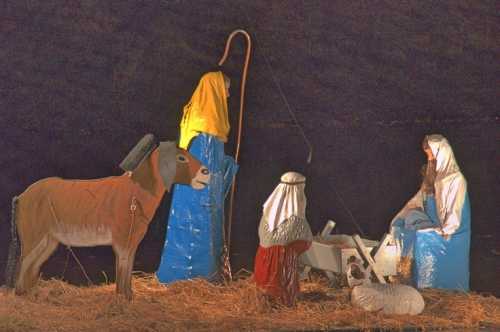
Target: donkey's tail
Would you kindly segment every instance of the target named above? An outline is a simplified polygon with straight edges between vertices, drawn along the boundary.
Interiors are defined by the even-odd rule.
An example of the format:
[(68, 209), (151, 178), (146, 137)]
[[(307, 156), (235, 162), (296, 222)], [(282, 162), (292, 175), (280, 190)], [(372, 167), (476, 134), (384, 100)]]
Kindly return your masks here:
[(12, 200), (11, 225), (11, 238), (7, 263), (5, 270), (5, 285), (10, 288), (14, 288), (15, 284), (19, 261), (20, 248), (16, 222), (16, 213), (18, 200), (18, 196), (14, 196)]

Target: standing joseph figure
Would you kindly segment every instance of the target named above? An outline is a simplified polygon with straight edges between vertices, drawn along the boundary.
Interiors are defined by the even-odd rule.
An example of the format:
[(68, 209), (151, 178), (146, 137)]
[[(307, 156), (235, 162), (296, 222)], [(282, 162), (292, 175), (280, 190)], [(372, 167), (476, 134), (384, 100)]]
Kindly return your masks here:
[(160, 264), (157, 273), (158, 279), (164, 283), (198, 277), (210, 279), (218, 277), (223, 246), (224, 208), (224, 200), (238, 167), (232, 158), (224, 154), (224, 146), (230, 129), (228, 117), (227, 99), (229, 95), (229, 80), (221, 71), (205, 73), (200, 80), (189, 102), (184, 108), (180, 128), (180, 137), (179, 146), (188, 150), (207, 167), (211, 175), (209, 184), (205, 189), (197, 191), (187, 186), (175, 185), (168, 220), (167, 235)]

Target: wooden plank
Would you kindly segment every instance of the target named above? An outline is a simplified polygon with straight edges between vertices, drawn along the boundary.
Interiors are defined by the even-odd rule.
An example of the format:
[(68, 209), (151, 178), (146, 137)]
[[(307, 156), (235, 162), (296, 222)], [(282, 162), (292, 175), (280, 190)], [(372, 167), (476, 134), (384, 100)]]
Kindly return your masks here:
[(374, 251), (373, 258), (375, 262), (379, 261), (378, 259), (381, 255), (384, 250), (384, 249), (392, 238), (390, 234), (386, 233), (385, 233), (379, 245)]
[(372, 271), (377, 279), (380, 283), (384, 284), (387, 282), (386, 281), (383, 276), (379, 271), (375, 262), (370, 253), (364, 244), (362, 240), (358, 234), (356, 234), (352, 236), (352, 237), (357, 247), (359, 252), (368, 264), (372, 267)]

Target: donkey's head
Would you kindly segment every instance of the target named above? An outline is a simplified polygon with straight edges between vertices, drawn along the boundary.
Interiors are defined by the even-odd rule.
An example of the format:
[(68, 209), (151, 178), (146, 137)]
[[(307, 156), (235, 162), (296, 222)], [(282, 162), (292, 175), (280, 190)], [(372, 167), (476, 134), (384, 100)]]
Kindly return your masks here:
[(186, 150), (181, 149), (176, 146), (175, 142), (161, 142), (157, 146), (153, 134), (146, 134), (129, 153), (119, 166), (124, 170), (132, 172), (132, 178), (138, 182), (146, 189), (151, 191), (155, 191), (156, 183), (161, 180), (166, 190), (169, 191), (173, 183), (190, 185), (195, 189), (203, 189), (208, 183), (210, 179), (210, 175), (208, 169), (204, 166)]
[(168, 191), (173, 183), (176, 183), (190, 185), (195, 189), (202, 189), (207, 185), (210, 180), (210, 174), (208, 169), (204, 166), (186, 150), (177, 147), (174, 142), (161, 142), (158, 147), (159, 154), (158, 163), (159, 172)]

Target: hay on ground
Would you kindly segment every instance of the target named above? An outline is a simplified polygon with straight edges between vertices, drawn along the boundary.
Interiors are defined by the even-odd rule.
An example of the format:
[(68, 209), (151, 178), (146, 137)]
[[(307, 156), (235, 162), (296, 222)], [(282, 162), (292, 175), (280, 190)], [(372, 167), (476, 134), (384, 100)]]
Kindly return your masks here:
[(259, 294), (249, 276), (236, 281), (217, 285), (201, 280), (181, 281), (165, 286), (159, 283), (155, 277), (150, 275), (142, 275), (133, 277), (134, 300), (130, 302), (114, 295), (114, 284), (88, 287), (77, 287), (58, 280), (43, 281), (27, 296), (16, 296), (4, 289), (0, 294), (0, 331), (181, 331), (188, 330), (209, 331), (250, 330), (254, 331), (277, 330), (325, 330), (339, 328), (401, 328), (405, 327), (438, 328), (475, 328), (481, 326), (500, 327), (500, 299), (490, 296), (433, 290), (422, 291), (426, 304), (425, 311), (419, 316), (391, 315), (365, 312), (350, 305), (349, 289), (328, 289), (328, 282), (318, 277), (302, 283), (302, 293), (295, 308), (276, 307), (268, 302)]

